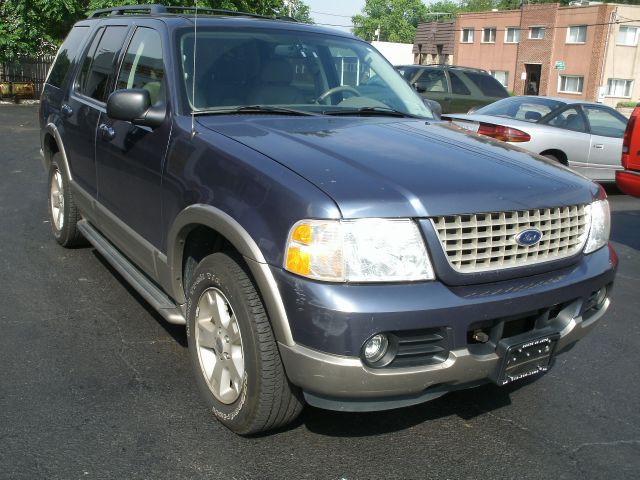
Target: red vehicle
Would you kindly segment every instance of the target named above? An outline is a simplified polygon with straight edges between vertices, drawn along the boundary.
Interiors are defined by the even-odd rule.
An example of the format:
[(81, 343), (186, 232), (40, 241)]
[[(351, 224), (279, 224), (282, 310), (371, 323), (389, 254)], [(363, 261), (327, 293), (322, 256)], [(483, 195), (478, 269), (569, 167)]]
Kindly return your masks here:
[(616, 182), (619, 188), (625, 193), (633, 196), (640, 197), (640, 104), (638, 104), (634, 110), (627, 124), (626, 130), (623, 138), (622, 163), (624, 170), (616, 172)]

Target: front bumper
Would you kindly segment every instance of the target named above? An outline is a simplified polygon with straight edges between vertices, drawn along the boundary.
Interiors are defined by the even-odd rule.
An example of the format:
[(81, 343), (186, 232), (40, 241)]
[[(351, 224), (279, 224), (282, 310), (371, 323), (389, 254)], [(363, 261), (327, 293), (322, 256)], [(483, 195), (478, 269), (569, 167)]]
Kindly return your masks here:
[(633, 196), (640, 197), (640, 172), (628, 170), (616, 172), (616, 183), (618, 187), (622, 191), (626, 194)]
[[(381, 296), (385, 287), (364, 307), (356, 302), (360, 287), (354, 287), (350, 313), (329, 310), (327, 301), (337, 296), (325, 296), (324, 303), (309, 290), (303, 290), (301, 280), (296, 291), (306, 300), (298, 303), (297, 316), (290, 314), (296, 346), (280, 345), (280, 351), (289, 380), (303, 390), (308, 403), (326, 409), (350, 411), (375, 411), (416, 404), (435, 398), (449, 391), (474, 386), (488, 381), (500, 367), (501, 358), (489, 344), (479, 349), (468, 344), (468, 330), (479, 322), (511, 316), (519, 313), (561, 305), (544, 326), (544, 332), (560, 333), (557, 351), (565, 349), (588, 333), (607, 310), (610, 302), (608, 298), (596, 309), (586, 307), (591, 293), (605, 286), (611, 289), (617, 263), (614, 251), (606, 247), (585, 257), (572, 267), (542, 275), (487, 285), (450, 289), (437, 282), (431, 284), (443, 297), (422, 297), (409, 303), (407, 298), (400, 299), (409, 305), (405, 312), (397, 312), (397, 298)], [(399, 368), (371, 368), (362, 363), (358, 355), (362, 343), (372, 334), (401, 328), (416, 329), (421, 318), (423, 327), (445, 326), (451, 334), (451, 348), (442, 362)], [(303, 345), (295, 322), (302, 320), (317, 336), (313, 345)], [(395, 313), (355, 312), (370, 305), (379, 305), (380, 297)], [(318, 346), (336, 346), (337, 342), (356, 355), (336, 354)], [(537, 327), (529, 332), (532, 338), (543, 335)], [(417, 304), (423, 304), (423, 310), (413, 311)], [(457, 303), (452, 305), (450, 295), (456, 297)], [(337, 297), (344, 303), (346, 298), (342, 295)], [(306, 319), (304, 312), (313, 313)], [(313, 337), (302, 335), (306, 340)]]

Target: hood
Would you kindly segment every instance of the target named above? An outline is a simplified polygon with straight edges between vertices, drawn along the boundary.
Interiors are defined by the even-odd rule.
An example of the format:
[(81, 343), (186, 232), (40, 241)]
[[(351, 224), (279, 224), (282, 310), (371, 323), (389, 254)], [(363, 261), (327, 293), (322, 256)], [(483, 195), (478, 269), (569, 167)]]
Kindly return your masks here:
[(212, 116), (198, 118), (201, 125), (237, 141), (269, 157), (300, 175), (326, 193), (336, 202), (344, 218), (379, 217), (423, 217), (462, 213), (517, 210), (589, 203), (598, 190), (596, 186), (566, 169), (543, 158), (486, 137), (479, 136), (444, 122), (387, 118), (335, 117)]

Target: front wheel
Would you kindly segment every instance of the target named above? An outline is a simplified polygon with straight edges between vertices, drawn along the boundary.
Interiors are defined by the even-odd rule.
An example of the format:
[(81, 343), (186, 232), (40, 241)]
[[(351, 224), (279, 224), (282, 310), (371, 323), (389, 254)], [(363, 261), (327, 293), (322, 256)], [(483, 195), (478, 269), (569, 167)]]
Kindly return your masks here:
[(191, 362), (199, 388), (211, 410), (220, 421), (231, 430), (242, 435), (252, 434), (286, 425), (297, 417), (303, 405), (299, 391), (289, 383), (286, 377), (272, 329), (261, 300), (252, 281), (237, 257), (222, 253), (215, 253), (204, 258), (196, 268), (188, 293), (187, 316), (187, 333)]

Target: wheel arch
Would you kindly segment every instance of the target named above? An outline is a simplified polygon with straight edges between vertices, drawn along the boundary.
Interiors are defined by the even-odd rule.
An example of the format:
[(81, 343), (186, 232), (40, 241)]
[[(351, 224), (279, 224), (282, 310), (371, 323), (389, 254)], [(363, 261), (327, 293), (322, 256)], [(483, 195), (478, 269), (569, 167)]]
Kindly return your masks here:
[(48, 171), (54, 155), (59, 152), (61, 154), (63, 164), (59, 166), (64, 169), (64, 172), (69, 180), (69, 182), (73, 180), (68, 160), (61, 136), (57, 128), (53, 123), (48, 123), (45, 128), (42, 138), (43, 167)]
[[(263, 300), (277, 340), (282, 343), (291, 346), (295, 345), (280, 293), (269, 266), (257, 244), (245, 229), (233, 218), (221, 210), (207, 204), (196, 204), (186, 208), (178, 214), (169, 233), (167, 255), (167, 261), (171, 274), (171, 287), (174, 299), (181, 304), (186, 303), (185, 266), (185, 253), (189, 247), (190, 236), (196, 232), (200, 239), (207, 231), (217, 238), (210, 239), (210, 253), (221, 249), (225, 242), (242, 256)], [(204, 249), (208, 247), (205, 241)]]
[(562, 150), (556, 149), (548, 149), (541, 152), (540, 155), (544, 156), (548, 155), (552, 155), (558, 159), (561, 164), (567, 166), (568, 164), (568, 160), (567, 156)]

